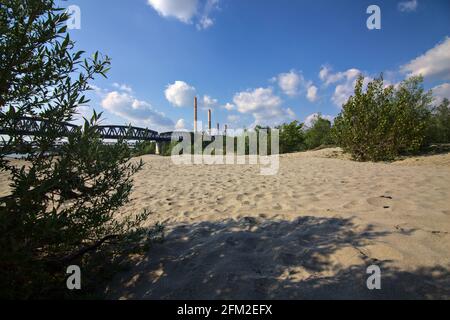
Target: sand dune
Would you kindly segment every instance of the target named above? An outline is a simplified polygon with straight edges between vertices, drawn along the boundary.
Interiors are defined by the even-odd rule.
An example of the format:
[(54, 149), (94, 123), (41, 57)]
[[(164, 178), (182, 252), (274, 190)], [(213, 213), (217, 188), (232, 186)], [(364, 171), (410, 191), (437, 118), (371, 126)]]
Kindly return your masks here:
[[(161, 244), (155, 244), (145, 256), (135, 257), (134, 268), (117, 276), (107, 290), (108, 297), (126, 299), (198, 299), (337, 298), (450, 298), (450, 155), (441, 155), (394, 163), (359, 163), (351, 161), (336, 148), (281, 156), (279, 173), (275, 176), (260, 176), (258, 167), (247, 165), (220, 166), (198, 165), (176, 166), (167, 158), (145, 156), (145, 169), (137, 174), (131, 203), (123, 211), (129, 213), (147, 209), (154, 212), (148, 222), (149, 226), (159, 221), (167, 226), (166, 240)], [(382, 290), (369, 291), (366, 285), (366, 267), (372, 264), (380, 265), (382, 273)]]
[[(168, 157), (144, 156), (145, 168), (136, 175), (132, 200), (120, 213), (137, 213), (147, 209), (153, 212), (147, 223), (149, 227), (160, 221), (167, 226), (165, 242), (152, 245), (147, 254), (134, 257), (131, 269), (116, 276), (106, 290), (107, 297), (113, 299), (259, 299), (282, 298), (290, 299), (343, 298), (450, 298), (450, 154), (409, 159), (394, 163), (359, 163), (351, 161), (337, 148), (317, 151), (285, 155), (281, 156), (279, 174), (274, 176), (260, 176), (258, 167), (247, 165), (218, 166), (204, 165), (174, 165)], [(381, 266), (382, 290), (369, 291), (366, 286), (366, 268), (373, 264)], [(4, 174), (1, 186), (3, 195), (8, 190)]]

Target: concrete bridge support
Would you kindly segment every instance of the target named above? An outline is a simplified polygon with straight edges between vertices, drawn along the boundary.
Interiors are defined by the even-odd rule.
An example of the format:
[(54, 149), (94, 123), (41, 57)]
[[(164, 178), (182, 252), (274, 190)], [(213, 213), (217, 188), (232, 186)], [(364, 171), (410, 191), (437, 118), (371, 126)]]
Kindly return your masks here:
[(155, 154), (157, 155), (161, 155), (163, 151), (163, 143), (161, 142), (156, 142), (155, 145)]

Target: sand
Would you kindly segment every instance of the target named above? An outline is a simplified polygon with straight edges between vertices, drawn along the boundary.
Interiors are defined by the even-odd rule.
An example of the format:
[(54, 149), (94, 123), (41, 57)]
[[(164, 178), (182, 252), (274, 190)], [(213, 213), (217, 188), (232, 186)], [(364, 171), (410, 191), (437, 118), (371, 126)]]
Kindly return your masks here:
[[(135, 175), (135, 186), (130, 202), (120, 213), (137, 213), (147, 208), (152, 214), (146, 224), (151, 226), (160, 221), (166, 226), (165, 241), (151, 245), (147, 254), (134, 256), (131, 269), (117, 275), (105, 290), (109, 299), (315, 299), (320, 298), (343, 299), (380, 299), (405, 298), (450, 299), (450, 154), (414, 158), (392, 163), (360, 163), (352, 161), (337, 148), (280, 156), (280, 172), (274, 176), (260, 176), (258, 166), (242, 165), (223, 166), (217, 165), (174, 165), (168, 157), (144, 156), (145, 168)], [(381, 268), (381, 290), (369, 290), (365, 282), (369, 276), (365, 271), (372, 264)]]

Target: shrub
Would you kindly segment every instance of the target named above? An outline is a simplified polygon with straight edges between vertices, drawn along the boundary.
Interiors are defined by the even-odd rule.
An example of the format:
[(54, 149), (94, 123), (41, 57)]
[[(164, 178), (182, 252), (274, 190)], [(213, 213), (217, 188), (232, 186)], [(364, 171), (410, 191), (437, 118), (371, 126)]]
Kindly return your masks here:
[(450, 143), (450, 103), (448, 99), (444, 99), (438, 106), (433, 109), (430, 123), (427, 134), (427, 143)]
[(151, 154), (155, 154), (156, 150), (156, 147), (155, 142), (145, 141), (140, 142), (136, 143), (135, 147), (133, 151), (133, 156), (139, 156)]
[(331, 122), (328, 120), (323, 118), (319, 115), (317, 119), (313, 123), (312, 127), (307, 130), (305, 134), (305, 144), (308, 149), (314, 149), (320, 146), (325, 145), (329, 145), (333, 143), (331, 135)]
[(172, 150), (180, 143), (176, 141), (169, 141), (171, 142), (166, 142), (162, 143), (162, 148), (161, 155), (164, 156), (171, 156), (172, 154)]
[(382, 77), (369, 82), (364, 93), (363, 88), (364, 78), (360, 76), (356, 84), (354, 93), (343, 106), (342, 111), (335, 120), (333, 134), (336, 141), (343, 149), (351, 154), (354, 159), (362, 161), (370, 160), (375, 161), (392, 160), (401, 153), (408, 152), (416, 152), (423, 146), (430, 115), (429, 108), (431, 101), (431, 92), (424, 92), (422, 85), (423, 79), (419, 77), (412, 77), (404, 81), (396, 88), (392, 86), (385, 86)]
[(293, 121), (293, 122), (279, 126), (278, 129), (280, 130), (279, 135), (279, 142), (280, 146), (279, 147), (280, 153), (289, 153), (301, 151), (305, 150), (306, 146), (305, 145), (305, 138), (303, 128), (303, 124), (297, 121)]
[[(0, 7), (2, 39), (0, 43), (1, 60), (0, 89), (0, 126), (8, 131), (9, 139), (0, 149), (0, 170), (9, 173), (11, 180), (11, 193), (0, 198), (0, 297), (5, 298), (38, 298), (61, 297), (68, 293), (65, 284), (66, 269), (68, 265), (77, 264), (86, 272), (86, 264), (93, 259), (91, 254), (109, 243), (126, 244), (128, 240), (134, 240), (144, 232), (139, 226), (148, 213), (116, 219), (116, 210), (128, 201), (132, 185), (132, 176), (143, 164), (129, 162), (131, 154), (127, 144), (121, 141), (112, 146), (105, 146), (99, 137), (97, 126), (100, 116), (95, 113), (90, 120), (85, 120), (83, 127), (68, 133), (66, 144), (55, 150), (54, 145), (60, 138), (60, 123), (72, 121), (79, 106), (89, 103), (83, 94), (89, 87), (88, 82), (98, 75), (105, 75), (110, 66), (109, 57), (101, 58), (97, 52), (89, 59), (82, 59), (83, 51), (73, 52), (74, 45), (66, 31), (67, 14), (51, 0), (22, 1), (18, 0), (3, 0)], [(14, 129), (24, 115), (43, 118), (46, 123), (35, 136), (27, 137)], [(20, 151), (27, 154), (28, 166), (15, 167), (5, 156)]]

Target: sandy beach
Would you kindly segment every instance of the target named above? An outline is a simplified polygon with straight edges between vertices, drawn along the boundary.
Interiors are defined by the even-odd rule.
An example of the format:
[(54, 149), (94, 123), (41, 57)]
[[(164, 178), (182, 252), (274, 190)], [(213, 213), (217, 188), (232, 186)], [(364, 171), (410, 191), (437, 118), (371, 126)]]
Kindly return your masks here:
[[(136, 176), (132, 201), (123, 211), (129, 213), (147, 209), (153, 212), (148, 226), (160, 221), (166, 225), (166, 239), (162, 244), (154, 244), (146, 256), (135, 256), (135, 268), (117, 276), (107, 290), (108, 297), (118, 299), (228, 299), (401, 298), (450, 298), (450, 154), (412, 158), (393, 163), (360, 163), (348, 160), (339, 149), (328, 149), (280, 156), (280, 172), (274, 176), (260, 176), (258, 167), (247, 165), (220, 166), (200, 165), (175, 166), (168, 157), (143, 156), (146, 166)], [(366, 285), (366, 268), (373, 263), (381, 267), (382, 290), (369, 291)]]
[[(280, 170), (276, 176), (260, 176), (258, 166), (242, 165), (174, 165), (168, 157), (144, 156), (145, 168), (135, 175), (135, 186), (130, 202), (120, 213), (137, 213), (145, 209), (152, 211), (148, 226), (161, 222), (166, 226), (165, 242), (153, 244), (147, 254), (133, 256), (133, 268), (117, 275), (106, 290), (107, 298), (114, 299), (304, 299), (329, 298), (333, 299), (398, 298), (450, 298), (450, 154), (412, 158), (393, 163), (360, 163), (349, 160), (338, 148), (321, 150), (280, 156)], [(381, 267), (381, 290), (368, 290), (366, 284), (366, 267), (374, 264)], [(7, 193), (6, 177), (2, 175), (1, 194)]]

